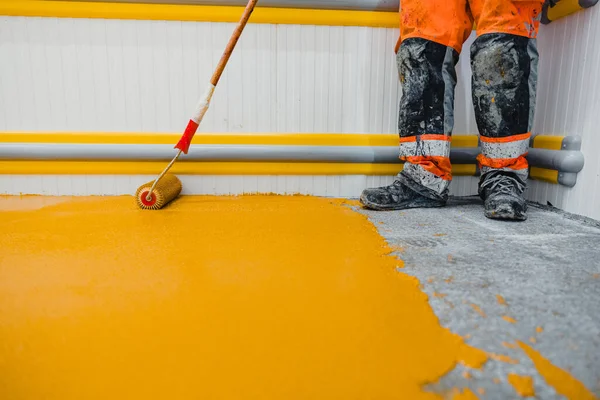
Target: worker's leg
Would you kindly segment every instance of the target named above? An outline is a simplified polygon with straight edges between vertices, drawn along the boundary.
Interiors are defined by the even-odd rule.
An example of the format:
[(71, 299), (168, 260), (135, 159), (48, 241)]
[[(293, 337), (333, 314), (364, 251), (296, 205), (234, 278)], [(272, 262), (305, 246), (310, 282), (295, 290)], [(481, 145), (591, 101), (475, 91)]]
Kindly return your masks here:
[(471, 47), (472, 83), (472, 95), (477, 123), (481, 138), (482, 153), (478, 158), (481, 174), (479, 193), (485, 202), (485, 215), (490, 218), (521, 220), (526, 219), (527, 204), (523, 197), (528, 175), (528, 164), (525, 157), (528, 152), (535, 106), (538, 57), (535, 38), (537, 34), (542, 1), (504, 0), (472, 0), (471, 5), (477, 26), (477, 38)]
[(403, 0), (400, 15), (401, 41), (397, 54), (397, 60), (402, 94), (399, 112), (400, 158), (406, 162), (403, 169), (391, 186), (364, 190), (360, 199), (366, 207), (379, 210), (402, 209), (416, 207), (436, 207), (445, 205), (452, 176), (450, 160), (450, 141), (454, 120), (453, 115), (456, 78), (455, 67), (464, 41), (472, 29), (472, 19), (467, 7), (467, 0), (426, 1), (418, 0)]

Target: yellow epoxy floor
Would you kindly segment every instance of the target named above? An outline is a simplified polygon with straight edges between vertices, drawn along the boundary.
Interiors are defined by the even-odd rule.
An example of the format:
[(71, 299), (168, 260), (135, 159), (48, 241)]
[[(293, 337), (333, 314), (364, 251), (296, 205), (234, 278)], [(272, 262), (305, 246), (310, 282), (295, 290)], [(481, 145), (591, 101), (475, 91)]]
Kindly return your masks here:
[(424, 384), (437, 380), (460, 362), (477, 369), (486, 359), (485, 353), (465, 345), (462, 339), (440, 326), (416, 280), (397, 271), (401, 264), (369, 221), (340, 201), (305, 197), (252, 196), (246, 197), (182, 197), (165, 210), (150, 212), (137, 210), (131, 197), (75, 199), (61, 198), (0, 198), (0, 399), (253, 399), (426, 399), (438, 397), (421, 389)]

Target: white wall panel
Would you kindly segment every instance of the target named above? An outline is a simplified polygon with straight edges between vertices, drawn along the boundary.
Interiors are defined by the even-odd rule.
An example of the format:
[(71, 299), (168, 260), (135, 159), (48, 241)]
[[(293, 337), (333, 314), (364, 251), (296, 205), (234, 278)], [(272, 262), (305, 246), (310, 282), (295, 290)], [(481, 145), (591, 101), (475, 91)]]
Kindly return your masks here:
[[(3, 76), (0, 94), (2, 129), (13, 130), (177, 132), (184, 128), (197, 101), (203, 92), (235, 25), (230, 23), (198, 23), (192, 22), (0, 17), (0, 70)], [(213, 132), (262, 131), (293, 132), (395, 132), (398, 96), (398, 83), (393, 51), (398, 29), (289, 25), (251, 25), (247, 27), (220, 81), (210, 110), (200, 129)]]
[[(309, 194), (327, 197), (342, 197), (357, 198), (365, 186), (389, 184), (393, 178), (376, 176), (179, 176), (183, 184), (183, 194), (197, 194), (232, 195), (261, 193), (292, 194)], [(0, 195), (7, 194), (27, 195), (36, 194), (59, 196), (72, 195), (133, 195), (138, 187), (147, 182), (153, 180), (156, 176), (126, 175), (104, 175), (82, 176), (52, 175), (28, 175), (14, 176), (0, 175)]]
[[(183, 185), (183, 194), (197, 194), (233, 195), (263, 193), (290, 194), (307, 194), (328, 197), (358, 198), (365, 187), (372, 187), (390, 184), (394, 178), (389, 176), (352, 176), (179, 176)], [(79, 176), (59, 175), (0, 175), (0, 195), (29, 195), (36, 194), (58, 196), (83, 195), (134, 195), (137, 188), (143, 184), (153, 180), (157, 176), (129, 175), (83, 175)], [(477, 178), (461, 177), (453, 187), (452, 194), (456, 195), (460, 191), (476, 191)]]

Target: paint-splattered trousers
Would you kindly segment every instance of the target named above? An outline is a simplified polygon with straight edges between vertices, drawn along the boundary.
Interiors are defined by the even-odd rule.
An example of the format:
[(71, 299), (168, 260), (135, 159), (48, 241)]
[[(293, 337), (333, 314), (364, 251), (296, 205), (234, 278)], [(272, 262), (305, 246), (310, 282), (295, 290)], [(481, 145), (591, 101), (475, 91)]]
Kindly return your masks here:
[(464, 43), (471, 33), (475, 24), (477, 37), (471, 47), (472, 97), (478, 130), (480, 134), (481, 150), (478, 161), (482, 176), (491, 171), (501, 169), (512, 172), (525, 183), (528, 175), (528, 164), (525, 157), (528, 153), (535, 106), (538, 56), (536, 42), (543, 0), (401, 0), (400, 40), (397, 49), (397, 60), (402, 92), (399, 114), (400, 158), (406, 163), (398, 178), (405, 184), (432, 198), (446, 198), (452, 177), (450, 158), (450, 142), (454, 120), (454, 97), (456, 82), (455, 68)]

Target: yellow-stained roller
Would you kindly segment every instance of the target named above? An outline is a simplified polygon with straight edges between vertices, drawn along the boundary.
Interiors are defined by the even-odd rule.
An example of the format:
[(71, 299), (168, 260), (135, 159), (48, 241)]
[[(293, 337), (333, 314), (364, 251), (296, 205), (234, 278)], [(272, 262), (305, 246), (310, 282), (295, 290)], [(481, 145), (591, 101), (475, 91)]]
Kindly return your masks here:
[(140, 209), (149, 210), (157, 210), (162, 208), (176, 198), (182, 192), (182, 183), (174, 174), (166, 174), (160, 181), (152, 191), (152, 187), (155, 181), (150, 181), (138, 188), (135, 195), (137, 204)]

